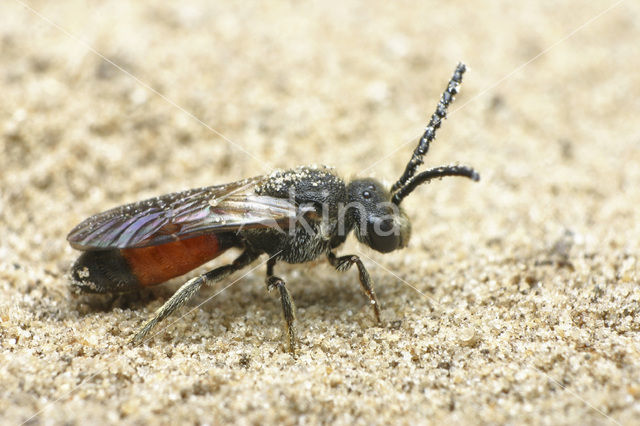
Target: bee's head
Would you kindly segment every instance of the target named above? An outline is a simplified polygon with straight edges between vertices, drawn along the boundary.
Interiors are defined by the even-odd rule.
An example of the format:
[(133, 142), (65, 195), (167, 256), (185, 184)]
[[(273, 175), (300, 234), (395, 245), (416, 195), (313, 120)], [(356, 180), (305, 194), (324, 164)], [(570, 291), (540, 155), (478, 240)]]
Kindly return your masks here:
[(447, 108), (456, 95), (466, 68), (461, 62), (456, 68), (425, 131), (403, 173), (396, 183), (388, 191), (378, 182), (372, 179), (361, 179), (352, 181), (348, 187), (350, 203), (354, 203), (356, 208), (353, 218), (356, 219), (354, 226), (357, 238), (374, 249), (384, 253), (405, 247), (408, 243), (411, 231), (411, 227), (407, 216), (399, 205), (416, 187), (433, 179), (448, 176), (459, 176), (478, 181), (480, 176), (474, 169), (464, 166), (441, 166), (423, 172), (416, 175), (417, 168), (423, 163), (423, 157), (427, 152), (431, 143), (435, 138), (435, 133), (446, 116)]
[(377, 181), (373, 179), (359, 179), (351, 182), (348, 186), (349, 204), (348, 208), (353, 209), (354, 228), (358, 240), (379, 252), (386, 253), (407, 246), (411, 232), (411, 225), (405, 212), (396, 204), (392, 203), (390, 193)]

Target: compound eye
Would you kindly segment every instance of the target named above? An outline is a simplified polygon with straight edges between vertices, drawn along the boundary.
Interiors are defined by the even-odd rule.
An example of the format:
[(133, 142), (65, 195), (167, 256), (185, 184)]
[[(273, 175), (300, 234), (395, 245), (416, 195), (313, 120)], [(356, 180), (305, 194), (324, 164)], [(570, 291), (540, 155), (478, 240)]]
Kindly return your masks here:
[(375, 189), (374, 185), (369, 185), (362, 193), (362, 197), (365, 199), (369, 199), (371, 198), (373, 193), (375, 190)]
[(370, 243), (370, 247), (377, 251), (384, 253), (387, 253), (397, 249), (400, 244), (400, 238), (399, 229), (396, 228), (392, 219), (379, 219), (375, 218), (368, 221), (367, 226), (368, 239)]

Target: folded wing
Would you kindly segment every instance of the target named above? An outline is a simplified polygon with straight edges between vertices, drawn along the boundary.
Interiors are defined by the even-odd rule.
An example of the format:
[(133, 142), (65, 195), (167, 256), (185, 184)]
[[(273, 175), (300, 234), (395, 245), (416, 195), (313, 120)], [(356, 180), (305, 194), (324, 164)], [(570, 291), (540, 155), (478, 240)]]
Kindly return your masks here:
[(197, 236), (212, 232), (237, 231), (242, 228), (277, 226), (285, 231), (301, 212), (290, 200), (255, 194), (254, 188), (266, 177), (258, 176), (228, 184), (199, 188), (174, 193), (118, 207), (88, 218), (73, 229), (66, 238), (75, 249), (84, 250), (147, 247)]

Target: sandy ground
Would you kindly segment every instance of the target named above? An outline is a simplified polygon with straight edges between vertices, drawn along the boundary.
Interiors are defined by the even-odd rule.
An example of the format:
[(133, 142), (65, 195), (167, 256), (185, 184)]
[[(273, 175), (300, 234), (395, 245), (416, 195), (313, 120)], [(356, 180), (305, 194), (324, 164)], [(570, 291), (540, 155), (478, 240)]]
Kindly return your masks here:
[[(640, 3), (635, 1), (447, 2), (326, 1), (314, 3), (185, 1), (179, 6), (160, 6), (155, 2), (68, 2), (5, 0), (0, 5), (0, 414), (1, 424), (175, 423), (304, 424), (528, 423), (535, 424), (638, 424), (640, 420), (640, 118)], [(404, 203), (415, 228), (409, 248), (384, 256), (349, 241), (340, 253), (359, 253), (372, 275), (383, 310), (384, 324), (376, 327), (353, 270), (339, 275), (325, 263), (278, 266), (297, 304), (301, 352), (296, 360), (284, 350), (280, 307), (276, 293), (267, 293), (261, 263), (206, 291), (160, 327), (154, 339), (137, 348), (124, 344), (138, 326), (174, 292), (184, 277), (131, 298), (72, 297), (65, 274), (78, 254), (64, 240), (69, 230), (85, 217), (117, 205), (176, 190), (231, 181), (279, 168), (314, 163), (334, 165), (345, 177), (372, 175), (390, 182), (398, 177), (458, 60), (470, 65), (462, 90), (427, 159), (427, 165), (471, 164), (482, 173), (481, 183), (452, 178), (420, 188)], [(227, 263), (236, 253), (228, 253), (211, 264)]]

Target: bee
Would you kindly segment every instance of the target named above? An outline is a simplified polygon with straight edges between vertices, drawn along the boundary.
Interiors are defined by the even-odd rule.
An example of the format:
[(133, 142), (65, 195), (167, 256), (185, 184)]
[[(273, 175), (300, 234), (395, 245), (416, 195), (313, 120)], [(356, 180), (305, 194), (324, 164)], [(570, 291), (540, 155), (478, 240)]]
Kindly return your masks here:
[(459, 88), (466, 68), (461, 62), (456, 68), (412, 156), (400, 177), (389, 189), (373, 178), (356, 179), (346, 182), (331, 168), (320, 166), (305, 166), (250, 178), (227, 184), (198, 188), (166, 195), (118, 207), (88, 218), (73, 229), (67, 238), (72, 247), (83, 252), (72, 267), (70, 274), (71, 288), (78, 292), (119, 294), (158, 284), (187, 273), (232, 248), (240, 249), (241, 253), (232, 263), (218, 267), (187, 281), (140, 329), (130, 340), (135, 343), (142, 340), (156, 324), (181, 307), (204, 286), (223, 280), (232, 273), (248, 266), (262, 255), (269, 255), (266, 265), (266, 283), (268, 290), (277, 289), (281, 301), (289, 350), (294, 354), (298, 345), (295, 328), (295, 307), (284, 280), (274, 273), (277, 261), (297, 264), (311, 261), (323, 256), (340, 272), (357, 267), (360, 284), (372, 307), (375, 320), (380, 324), (380, 308), (369, 273), (357, 255), (338, 255), (334, 253), (352, 231), (360, 242), (381, 253), (387, 253), (406, 247), (410, 239), (411, 225), (407, 215), (400, 206), (403, 200), (421, 184), (446, 176), (459, 176), (478, 181), (480, 176), (474, 169), (464, 166), (443, 166), (416, 173)]

